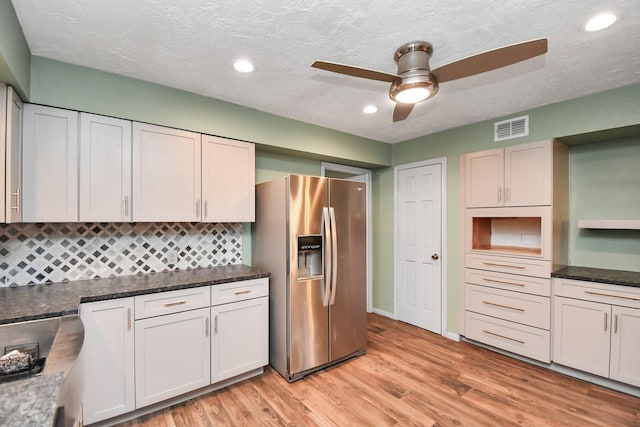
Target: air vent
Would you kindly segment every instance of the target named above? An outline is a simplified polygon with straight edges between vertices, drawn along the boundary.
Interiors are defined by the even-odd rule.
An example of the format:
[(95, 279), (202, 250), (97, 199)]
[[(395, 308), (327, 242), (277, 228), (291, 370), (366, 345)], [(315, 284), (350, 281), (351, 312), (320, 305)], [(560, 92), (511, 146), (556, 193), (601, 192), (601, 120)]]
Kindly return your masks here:
[(494, 123), (494, 141), (500, 141), (515, 138), (527, 136), (529, 135), (529, 115), (518, 117), (499, 122)]

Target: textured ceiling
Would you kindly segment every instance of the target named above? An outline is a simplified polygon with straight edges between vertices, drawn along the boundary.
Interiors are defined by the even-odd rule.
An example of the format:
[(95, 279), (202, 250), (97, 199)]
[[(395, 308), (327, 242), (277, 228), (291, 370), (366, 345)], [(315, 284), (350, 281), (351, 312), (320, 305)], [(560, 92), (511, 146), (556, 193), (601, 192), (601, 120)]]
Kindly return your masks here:
[[(33, 54), (162, 84), (310, 123), (382, 141), (397, 142), (447, 129), (613, 88), (640, 82), (640, 0), (451, 0), (446, 2), (433, 0), (361, 0), (356, 2), (309, 0), (212, 0), (11, 0)], [(394, 49), (411, 40), (427, 40), (433, 44), (432, 68), (487, 50), (540, 37), (549, 37), (549, 51), (546, 55), (491, 72), (443, 84), (435, 98), (417, 105), (408, 120), (392, 124), (393, 103), (387, 98), (388, 83), (343, 76), (309, 67), (317, 59), (349, 64), (395, 74)], [(622, 18), (611, 28), (598, 33), (587, 33), (580, 28), (587, 18), (600, 11), (616, 11)], [(248, 75), (236, 73), (231, 64), (236, 58), (248, 58), (256, 64), (256, 72)], [(365, 116), (361, 111), (365, 104), (377, 104), (379, 113)]]

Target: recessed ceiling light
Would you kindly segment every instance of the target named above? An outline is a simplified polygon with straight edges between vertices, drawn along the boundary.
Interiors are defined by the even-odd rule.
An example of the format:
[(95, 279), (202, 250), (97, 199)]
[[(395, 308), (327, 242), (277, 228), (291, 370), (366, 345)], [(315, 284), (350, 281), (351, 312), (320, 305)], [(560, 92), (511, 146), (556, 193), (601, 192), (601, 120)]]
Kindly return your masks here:
[(376, 106), (374, 105), (368, 105), (364, 107), (362, 111), (367, 114), (373, 114), (377, 112), (378, 110)]
[(254, 71), (254, 67), (253, 64), (246, 60), (239, 60), (234, 63), (234, 67), (236, 71), (244, 73), (249, 73)]
[(608, 28), (615, 23), (617, 19), (616, 15), (609, 13), (604, 13), (591, 18), (585, 25), (584, 29), (589, 32), (597, 31)]

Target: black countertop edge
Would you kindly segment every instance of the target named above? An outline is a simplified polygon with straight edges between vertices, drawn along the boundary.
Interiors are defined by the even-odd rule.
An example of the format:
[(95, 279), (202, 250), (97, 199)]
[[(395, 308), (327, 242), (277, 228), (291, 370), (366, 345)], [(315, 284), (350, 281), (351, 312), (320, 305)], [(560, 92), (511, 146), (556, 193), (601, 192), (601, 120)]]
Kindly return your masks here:
[(551, 277), (586, 281), (591, 282), (634, 287), (640, 287), (640, 272), (596, 268), (576, 266), (566, 266), (551, 273)]
[(80, 303), (100, 301), (203, 286), (216, 285), (232, 282), (270, 277), (270, 273), (245, 265), (239, 264), (223, 266), (142, 274), (136, 275), (35, 285), (0, 288), (0, 325), (35, 320), (73, 315), (77, 315)]

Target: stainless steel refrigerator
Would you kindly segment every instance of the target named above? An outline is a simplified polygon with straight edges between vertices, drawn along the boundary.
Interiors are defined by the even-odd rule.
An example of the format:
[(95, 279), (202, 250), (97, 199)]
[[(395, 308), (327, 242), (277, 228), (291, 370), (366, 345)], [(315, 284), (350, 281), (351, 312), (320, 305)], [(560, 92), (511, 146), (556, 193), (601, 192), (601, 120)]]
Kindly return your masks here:
[(366, 183), (336, 179), (295, 175), (256, 185), (256, 219), (253, 230), (253, 266), (270, 271), (270, 365), (289, 381), (293, 381), (319, 369), (366, 352)]

